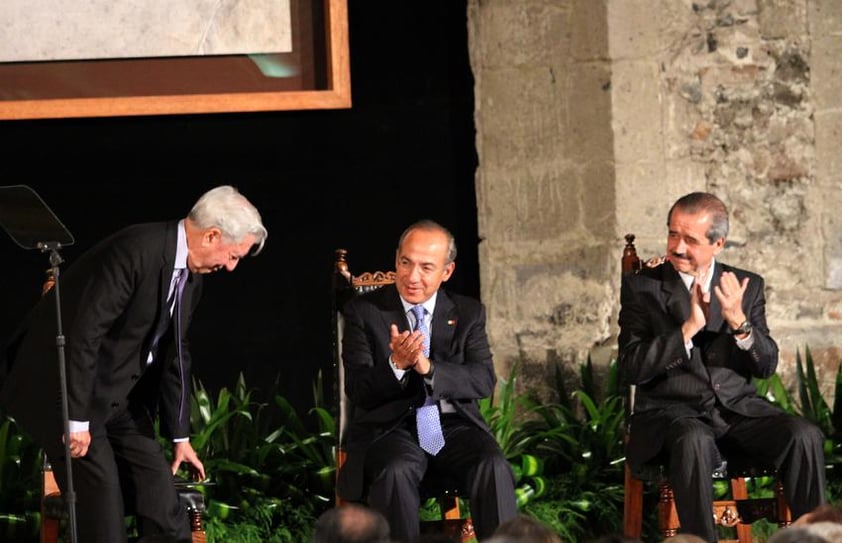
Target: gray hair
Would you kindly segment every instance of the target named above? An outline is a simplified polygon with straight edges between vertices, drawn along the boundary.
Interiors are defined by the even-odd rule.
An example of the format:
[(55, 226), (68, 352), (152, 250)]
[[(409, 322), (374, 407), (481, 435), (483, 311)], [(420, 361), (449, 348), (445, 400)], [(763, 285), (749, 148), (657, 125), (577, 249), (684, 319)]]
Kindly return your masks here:
[(406, 237), (414, 230), (433, 231), (438, 231), (443, 233), (447, 237), (448, 243), (448, 248), (445, 265), (455, 261), (457, 254), (457, 249), (454, 236), (448, 229), (433, 220), (423, 219), (412, 224), (404, 230), (399, 239), (398, 250), (399, 251)]
[(224, 185), (211, 189), (202, 195), (188, 214), (188, 218), (200, 228), (205, 229), (215, 227), (220, 229), (224, 237), (237, 243), (241, 242), (247, 235), (252, 234), (255, 238), (255, 248), (252, 254), (256, 255), (261, 251), (268, 235), (266, 228), (262, 224), (261, 216), (255, 207), (234, 187), (228, 185)]
[(694, 214), (702, 212), (710, 213), (712, 221), (710, 227), (706, 233), (706, 237), (711, 244), (722, 238), (726, 238), (729, 231), (729, 220), (727, 208), (723, 202), (716, 196), (710, 193), (700, 192), (693, 192), (679, 198), (670, 209), (667, 218), (667, 225), (669, 225), (673, 211), (677, 209), (690, 214)]

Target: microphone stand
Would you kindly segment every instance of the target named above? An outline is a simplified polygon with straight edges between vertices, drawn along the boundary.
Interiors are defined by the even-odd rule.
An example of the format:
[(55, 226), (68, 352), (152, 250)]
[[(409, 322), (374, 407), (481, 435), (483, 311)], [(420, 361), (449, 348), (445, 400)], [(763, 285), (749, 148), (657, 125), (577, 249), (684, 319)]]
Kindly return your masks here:
[(50, 272), (52, 277), (55, 301), (57, 333), (56, 338), (56, 345), (58, 358), (60, 383), (62, 416), (64, 434), (65, 466), (67, 477), (66, 488), (63, 495), (68, 510), (69, 536), (71, 543), (77, 543), (76, 504), (76, 498), (73, 481), (70, 445), (70, 432), (65, 353), (66, 338), (63, 334), (60, 293), (60, 265), (63, 261), (59, 253), (62, 244), (55, 242), (38, 242), (37, 247), (42, 252), (49, 252)]

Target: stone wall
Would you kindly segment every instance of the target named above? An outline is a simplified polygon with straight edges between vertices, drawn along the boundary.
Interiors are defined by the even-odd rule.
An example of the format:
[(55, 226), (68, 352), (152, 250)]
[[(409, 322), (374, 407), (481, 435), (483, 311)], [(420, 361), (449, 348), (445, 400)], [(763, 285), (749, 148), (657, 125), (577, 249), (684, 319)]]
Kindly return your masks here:
[(722, 261), (761, 272), (766, 277), (769, 324), (782, 349), (781, 373), (791, 374), (795, 351), (809, 345), (831, 383), (842, 351), (842, 218), (842, 173), (837, 167), (842, 125), (842, 2), (831, 0), (553, 0), (470, 0), (469, 5), (470, 47), (475, 78), (477, 142), (480, 164), (477, 175), (482, 293), (489, 310), (489, 332), (501, 375), (517, 360), (526, 366), (532, 386), (539, 386), (556, 361), (570, 370), (590, 352), (597, 363), (616, 355), (619, 261), (625, 232), (635, 232), (642, 256), (664, 252), (666, 211), (678, 196), (697, 189), (717, 193), (731, 209), (732, 229)]

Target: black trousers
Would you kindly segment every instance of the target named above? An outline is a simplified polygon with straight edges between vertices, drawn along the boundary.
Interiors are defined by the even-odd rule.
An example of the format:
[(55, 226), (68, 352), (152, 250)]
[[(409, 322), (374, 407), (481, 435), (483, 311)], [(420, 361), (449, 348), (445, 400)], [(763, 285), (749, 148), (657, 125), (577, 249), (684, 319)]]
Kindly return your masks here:
[(474, 526), (479, 540), (489, 538), (499, 524), (515, 516), (517, 512), (514, 491), (514, 480), (510, 465), (492, 435), (458, 415), (444, 415), (441, 419), (446, 446), (434, 457), (426, 453), (419, 447), (412, 420), (374, 442), (366, 454), (365, 471), (367, 486), (366, 500), (368, 505), (384, 514), (389, 523), (393, 540), (403, 543), (413, 543), (419, 534), (420, 485), (426, 471), (432, 469), (452, 475), (461, 488), (467, 489)]
[[(143, 414), (133, 416), (127, 411), (114, 417), (104, 428), (92, 429), (92, 441), (87, 456), (72, 460), (74, 487), (77, 499), (76, 508), (78, 541), (88, 543), (118, 543), (127, 541), (125, 518), (126, 513), (136, 514), (141, 537), (156, 535), (177, 541), (190, 541), (190, 528), (186, 513), (179, 503), (170, 466), (166, 460), (160, 445), (155, 439), (151, 420)], [(66, 494), (67, 482), (63, 444), (54, 442), (43, 444), (62, 492)]]
[(713, 470), (720, 462), (719, 449), (741, 452), (763, 464), (777, 467), (781, 476), (785, 494), (794, 519), (824, 503), (825, 473), (823, 450), (823, 434), (816, 426), (802, 418), (784, 414), (768, 417), (750, 418), (732, 414), (724, 416), (725, 425), (715, 427), (702, 419), (684, 418), (675, 421), (666, 429), (665, 444), (668, 460), (668, 477), (673, 490), (682, 533), (691, 533), (711, 542), (717, 541), (716, 529), (711, 514), (712, 491), (711, 476)]

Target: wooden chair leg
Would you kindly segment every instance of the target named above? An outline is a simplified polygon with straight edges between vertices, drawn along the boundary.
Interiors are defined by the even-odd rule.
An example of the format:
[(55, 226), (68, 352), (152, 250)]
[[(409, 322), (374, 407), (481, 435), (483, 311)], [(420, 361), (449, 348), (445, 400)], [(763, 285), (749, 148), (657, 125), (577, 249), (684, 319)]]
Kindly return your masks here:
[(659, 483), (659, 502), (658, 506), (659, 516), (659, 530), (663, 538), (674, 536), (678, 534), (678, 530), (680, 526), (675, 505), (673, 490), (667, 481)]
[(624, 492), (624, 507), (623, 532), (624, 536), (631, 538), (639, 539), (642, 533), (643, 501), (643, 481), (634, 477), (628, 464), (626, 464), (625, 469)]
[(792, 521), (790, 508), (784, 494), (783, 485), (779, 478), (776, 483), (775, 491), (775, 495), (777, 502), (777, 520), (778, 526), (782, 528), (790, 525)]
[(40, 537), (40, 543), (57, 543), (59, 537), (60, 519), (48, 518), (44, 516), (42, 510)]
[(190, 511), (188, 512), (191, 528), (191, 537), (192, 543), (206, 543), (206, 534), (203, 528), (203, 520), (201, 511)]
[(459, 504), (459, 500), (457, 497), (448, 496), (438, 499), (442, 517), (445, 519), (461, 519), (461, 513)]
[[(745, 478), (740, 477), (731, 479), (731, 488), (733, 500), (739, 500), (748, 499), (748, 493)], [(752, 543), (752, 534), (751, 525), (740, 522), (736, 526), (737, 536), (739, 543)]]
[(56, 518), (48, 517), (44, 506), (44, 500), (48, 496), (61, 494), (53, 472), (49, 465), (45, 461), (45, 465), (42, 471), (41, 508), (41, 524), (40, 543), (56, 543), (59, 537), (60, 519)]

